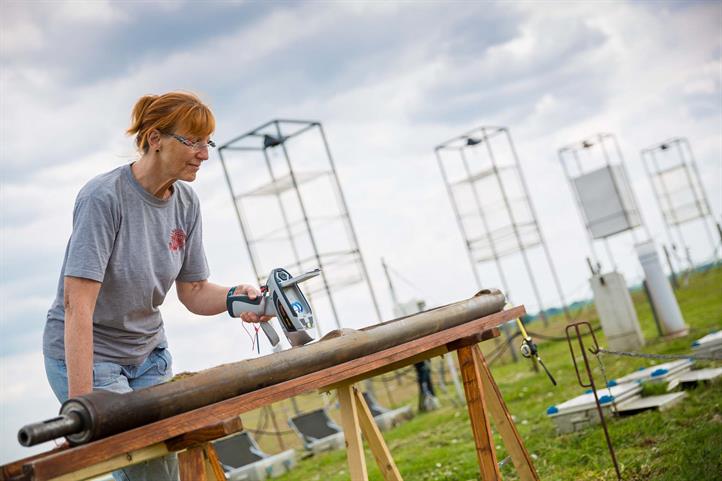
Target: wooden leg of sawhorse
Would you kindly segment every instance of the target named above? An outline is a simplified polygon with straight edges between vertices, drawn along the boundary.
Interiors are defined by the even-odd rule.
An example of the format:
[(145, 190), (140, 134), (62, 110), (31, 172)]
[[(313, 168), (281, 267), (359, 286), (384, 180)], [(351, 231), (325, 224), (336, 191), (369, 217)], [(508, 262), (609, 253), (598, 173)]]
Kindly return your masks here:
[(368, 406), (361, 392), (353, 387), (353, 392), (358, 409), (360, 423), (362, 431), (367, 441), (376, 461), (378, 467), (385, 481), (402, 481), (402, 478), (388, 448)]
[(364, 454), (361, 433), (365, 436), (379, 468), (386, 481), (402, 481), (400, 474), (377, 425), (361, 393), (350, 384), (342, 386), (337, 389), (348, 460), (351, 481), (368, 481), (368, 474)]
[(480, 369), (482, 383), (487, 405), (497, 430), (502, 438), (505, 446), (510, 456), (521, 481), (540, 481), (531, 458), (520, 436), (502, 397), (498, 387), (493, 378), (486, 362), (478, 346), (474, 346), (473, 353), (474, 358)]
[(179, 472), (181, 481), (226, 481), (224, 472), (221, 466), (214, 447), (209, 442), (201, 445), (190, 448), (178, 454), (179, 468)]
[(519, 476), (522, 481), (540, 481), (530, 457), (513, 422), (499, 390), (477, 344), (462, 347), (457, 350), (472, 428), (477, 449), (477, 455), (483, 481), (496, 481), (501, 480), (489, 419), (490, 414), (504, 442)]
[(480, 468), (482, 481), (498, 481), (502, 479), (499, 471), (494, 442), (488, 415), (486, 398), (483, 388), (481, 373), (481, 368), (474, 355), (474, 349), (478, 350), (478, 345), (459, 347), (457, 353), (467, 404), (471, 424), (476, 447), (477, 458)]
[(169, 450), (178, 452), (179, 475), (181, 481), (226, 481), (225, 475), (211, 441), (241, 431), (243, 426), (239, 417), (233, 417), (210, 427), (187, 433), (166, 442)]

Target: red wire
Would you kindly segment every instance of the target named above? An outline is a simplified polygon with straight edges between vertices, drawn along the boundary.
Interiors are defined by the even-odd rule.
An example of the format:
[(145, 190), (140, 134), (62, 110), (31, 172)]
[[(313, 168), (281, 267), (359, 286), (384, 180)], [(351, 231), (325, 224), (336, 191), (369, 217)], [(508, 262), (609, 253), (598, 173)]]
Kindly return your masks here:
[(247, 335), (250, 337), (252, 342), (251, 351), (253, 351), (255, 343), (255, 337), (247, 330), (245, 324), (247, 323), (244, 321), (242, 321), (242, 326)]

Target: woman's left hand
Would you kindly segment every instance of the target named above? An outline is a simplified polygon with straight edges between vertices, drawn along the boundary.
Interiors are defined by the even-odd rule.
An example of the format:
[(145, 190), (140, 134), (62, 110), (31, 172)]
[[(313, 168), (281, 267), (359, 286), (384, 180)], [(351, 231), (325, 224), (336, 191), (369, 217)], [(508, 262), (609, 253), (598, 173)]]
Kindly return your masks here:
[[(252, 300), (261, 295), (260, 290), (255, 286), (248, 284), (241, 284), (234, 287), (234, 294), (246, 295)], [(272, 316), (261, 316), (255, 313), (249, 312), (243, 312), (240, 317), (245, 322), (253, 323), (266, 322), (270, 320)]]

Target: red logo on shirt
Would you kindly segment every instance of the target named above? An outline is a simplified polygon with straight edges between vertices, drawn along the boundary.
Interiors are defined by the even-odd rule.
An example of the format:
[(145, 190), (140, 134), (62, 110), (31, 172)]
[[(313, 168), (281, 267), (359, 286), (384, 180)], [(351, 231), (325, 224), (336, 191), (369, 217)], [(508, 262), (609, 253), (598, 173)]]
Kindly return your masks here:
[(173, 252), (181, 250), (185, 245), (186, 239), (187, 237), (185, 232), (181, 229), (173, 229), (170, 236), (169, 249)]

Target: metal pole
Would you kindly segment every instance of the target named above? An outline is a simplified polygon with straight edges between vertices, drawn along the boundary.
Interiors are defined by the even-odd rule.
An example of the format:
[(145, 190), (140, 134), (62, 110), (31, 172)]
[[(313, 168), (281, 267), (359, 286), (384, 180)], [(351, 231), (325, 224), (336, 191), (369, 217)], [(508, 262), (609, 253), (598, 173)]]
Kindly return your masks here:
[(585, 216), (580, 197), (567, 166), (564, 154), (565, 151), (571, 151), (580, 171), (578, 175), (582, 176), (581, 164), (577, 150), (572, 150), (563, 148), (558, 151), (558, 156), (569, 185), (577, 205), (577, 211), (581, 221), (585, 228), (585, 233), (587, 237), (593, 262), (598, 265), (600, 264), (598, 255), (594, 245), (594, 239), (591, 233), (590, 226)]
[[(438, 146), (435, 150), (438, 164), (445, 184), (458, 225), (464, 239), (469, 260), (475, 280), (477, 285), (477, 289), (482, 290), (482, 284), (476, 268), (476, 263), (473, 257), (469, 240), (469, 238), (464, 227), (460, 212), (458, 207), (450, 184), (445, 171), (443, 165), (439, 152), (440, 148)], [(508, 295), (508, 291), (504, 293)]]
[(518, 230), (518, 226), (511, 208), (507, 194), (498, 172), (496, 165), (495, 157), (491, 148), (486, 131), (486, 128), (482, 127), (482, 131), (487, 149), (494, 171), (496, 179), (502, 194), (503, 200), (512, 223), (512, 228), (522, 255), (523, 261), (529, 277), (532, 288), (538, 302), (541, 316), (545, 326), (548, 326), (548, 320), (545, 312), (544, 307), (528, 258), (524, 245)]
[(547, 245), (540, 228), (535, 208), (529, 194), (529, 189), (525, 179), (515, 147), (509, 131), (506, 127), (504, 130), (510, 145), (519, 175), (532, 216), (538, 234), (556, 287), (567, 321), (571, 322), (572, 318), (567, 305), (559, 279)]
[(326, 291), (336, 326), (339, 330), (341, 326), (327, 278), (323, 267), (323, 263), (316, 244), (309, 218), (307, 214), (294, 172), (290, 160), (285, 144), (285, 139), (284, 139), (278, 122), (274, 121), (280, 144), (289, 170), (289, 174), (296, 194), (305, 224), (307, 228), (310, 242), (314, 251), (314, 254), (321, 272), (321, 276), (325, 291)]
[(381, 262), (386, 279), (389, 287), (389, 291), (394, 305), (395, 306), (399, 305), (398, 299), (396, 295), (393, 283), (389, 274), (387, 266), (385, 262), (384, 258), (381, 258)]
[[(700, 211), (700, 215), (702, 218), (702, 222), (707, 236), (713, 248), (713, 258), (716, 258), (716, 244), (715, 246), (713, 235), (706, 221), (707, 214), (711, 215), (711, 210), (707, 202), (701, 179), (696, 171), (696, 165), (692, 157), (691, 146), (690, 148), (688, 142), (685, 144), (690, 155), (690, 162), (686, 163), (683, 151), (681, 147), (682, 142), (678, 138), (675, 143), (682, 159), (686, 176), (695, 195), (695, 202)], [(698, 184), (700, 189), (700, 195), (696, 192), (694, 182), (687, 164), (691, 165), (697, 175)], [(705, 206), (707, 210), (705, 214)]]
[[(475, 202), (478, 213), (483, 225), (486, 237), (487, 237), (494, 261), (501, 280), (502, 286), (509, 299), (510, 295), (510, 289), (500, 262), (500, 258), (496, 249), (496, 245), (491, 233), (486, 216), (482, 207), (478, 190), (476, 184), (472, 179), (472, 173), (467, 159), (463, 149), (460, 149), (459, 151)], [(480, 290), (483, 287), (479, 286)]]
[(669, 251), (666, 245), (662, 244), (662, 246), (669, 268), (672, 281), (672, 284), (675, 289), (679, 289), (679, 283), (677, 277), (671, 258)]
[[(657, 179), (659, 180), (660, 186), (664, 192), (664, 196), (669, 206), (671, 215), (675, 216), (674, 210), (666, 188), (666, 184), (660, 174), (659, 170), (660, 170), (653, 150), (643, 150), (641, 154), (643, 166), (649, 178), (658, 207), (662, 215), (664, 227), (671, 244), (674, 244), (675, 241), (670, 230), (668, 216), (664, 209), (662, 201), (662, 196), (655, 181)], [(648, 160), (650, 158), (656, 172), (653, 172), (648, 164)]]
[[(671, 232), (673, 227), (677, 234), (677, 236), (687, 257), (688, 268), (693, 269), (693, 264), (689, 255), (690, 250), (684, 238), (680, 225), (680, 221), (677, 217), (676, 209), (674, 205), (666, 182), (654, 151), (650, 153), (655, 170), (655, 174), (659, 181), (668, 205), (668, 216), (662, 211), (665, 227), (670, 238), (673, 244), (675, 242)], [(686, 168), (683, 164), (681, 168)]]
[(634, 202), (637, 212), (639, 216), (640, 222), (648, 240), (652, 240), (652, 237), (647, 224), (644, 220), (641, 210), (639, 207), (640, 205), (637, 199), (626, 171), (625, 163), (620, 146), (616, 137), (610, 134), (607, 135), (612, 138), (612, 139), (620, 160), (621, 164), (622, 170), (627, 181), (628, 186), (630, 191), (629, 193)]
[[(389, 273), (388, 268), (385, 262), (384, 258), (381, 258), (381, 262), (385, 276), (386, 277), (390, 293), (394, 307), (399, 306), (400, 308), (400, 304), (396, 295), (395, 289)], [(394, 370), (395, 376), (398, 385), (402, 385), (402, 380), (399, 370)], [(390, 391), (387, 394), (389, 398), (391, 398)], [(405, 313), (401, 311), (401, 315), (405, 315)], [(391, 313), (395, 316), (396, 316), (396, 313)], [(388, 392), (388, 386), (386, 386), (387, 390)], [(385, 386), (387, 384), (384, 382)]]
[(612, 254), (610, 245), (609, 244), (608, 237), (604, 237), (603, 240), (603, 244), (607, 253), (609, 259), (612, 265), (613, 271), (615, 271), (616, 272), (618, 268), (615, 260)]
[(249, 241), (249, 237), (247, 234), (247, 227), (245, 226), (238, 202), (239, 202), (236, 198), (230, 178), (222, 153), (222, 149), (218, 150), (219, 155), (223, 169), (225, 179), (227, 183), (238, 222), (245, 242), (252, 268), (259, 284), (261, 283), (261, 278), (255, 260), (255, 256)]
[[(511, 298), (511, 292), (501, 265), (501, 261), (497, 252), (494, 240), (491, 234), (490, 230), (480, 199), (476, 184), (472, 178), (472, 173), (462, 147), (459, 151), (476, 205), (478, 213), (482, 221), (487, 239), (488, 239), (494, 260), (502, 285), (508, 300)], [(501, 327), (509, 343), (511, 340), (511, 335), (506, 324)], [(513, 362), (517, 362), (518, 358), (514, 349), (510, 350)], [(477, 269), (473, 265), (472, 268)], [(479, 289), (483, 288), (479, 285)]]
[[(597, 354), (599, 351), (599, 347), (591, 325), (587, 321), (577, 323), (571, 324), (566, 327), (566, 335), (577, 378), (579, 383), (583, 387), (590, 387), (594, 397), (601, 424), (604, 432), (605, 438), (612, 461), (614, 465), (618, 480), (622, 480), (613, 445), (610, 437), (602, 408), (598, 396), (592, 372), (587, 355), (587, 349), (585, 348), (582, 334), (579, 329), (581, 325), (585, 325), (591, 333), (594, 346), (590, 352)], [(589, 382), (583, 382), (577, 364), (576, 356), (572, 344), (572, 335), (569, 328), (574, 328), (584, 363)]]
[[(281, 197), (280, 192), (277, 191), (275, 195), (281, 214), (282, 218), (289, 240), (294, 258), (295, 259), (298, 272), (301, 274), (304, 270), (302, 266), (295, 241)], [(275, 184), (277, 180), (274, 174), (271, 162), (266, 148), (263, 149), (263, 155), (273, 184)]]
[(366, 280), (369, 291), (378, 322), (383, 320), (379, 307), (366, 267), (355, 230), (353, 225), (344, 195), (342, 191), (333, 159), (325, 134), (323, 127), (320, 123), (316, 123), (319, 129), (333, 175), (337, 190), (344, 212), (348, 227), (352, 235), (354, 245), (358, 255), (363, 273)]
[[(714, 213), (710, 206), (707, 193), (698, 170), (697, 163), (691, 148), (691, 145), (687, 139), (683, 138), (681, 140), (684, 144), (689, 154), (691, 166), (697, 179), (698, 183), (708, 215), (712, 224), (717, 225), (718, 230), (720, 225), (716, 223), (714, 219)], [(714, 235), (710, 236), (713, 248), (713, 258), (718, 262), (720, 258), (717, 253), (718, 246), (714, 241)], [(707, 229), (707, 223), (705, 218), (705, 225)]]

